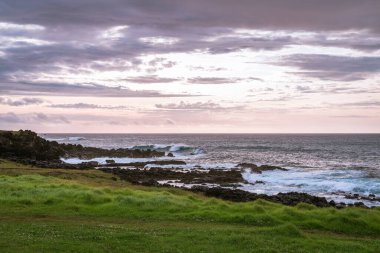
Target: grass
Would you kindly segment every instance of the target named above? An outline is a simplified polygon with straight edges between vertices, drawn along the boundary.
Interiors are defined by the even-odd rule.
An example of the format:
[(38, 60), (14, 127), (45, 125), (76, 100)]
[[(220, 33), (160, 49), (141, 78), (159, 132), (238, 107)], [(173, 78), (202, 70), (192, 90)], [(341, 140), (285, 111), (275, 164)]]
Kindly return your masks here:
[(126, 182), (115, 179), (112, 175), (94, 170), (68, 170), (35, 168), (0, 160), (0, 252), (380, 252), (380, 208), (369, 209), (349, 208), (341, 210), (330, 208), (318, 208), (306, 204), (290, 207), (259, 200), (247, 203), (234, 203), (211, 198), (177, 189), (134, 186)]

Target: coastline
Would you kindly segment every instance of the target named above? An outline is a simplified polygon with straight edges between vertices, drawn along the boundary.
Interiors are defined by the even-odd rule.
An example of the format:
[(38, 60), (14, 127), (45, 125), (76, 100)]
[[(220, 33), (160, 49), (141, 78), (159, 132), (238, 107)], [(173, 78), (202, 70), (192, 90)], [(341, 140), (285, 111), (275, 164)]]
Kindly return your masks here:
[[(262, 164), (258, 165), (251, 163), (241, 163), (229, 168), (205, 168), (201, 166), (190, 166), (180, 157), (174, 156), (172, 152), (193, 150), (186, 146), (151, 145), (128, 148), (107, 149), (96, 147), (83, 146), (79, 144), (61, 143), (46, 140), (31, 131), (2, 132), (3, 143), (7, 143), (6, 138), (13, 139), (3, 146), (3, 157), (19, 163), (48, 168), (75, 169), (98, 169), (111, 174), (118, 178), (134, 184), (149, 186), (159, 186), (179, 188), (223, 199), (242, 202), (259, 199), (263, 199), (287, 205), (295, 205), (301, 202), (312, 204), (321, 207), (332, 206), (338, 208), (354, 206), (367, 208), (380, 204), (380, 197), (373, 194), (364, 195), (347, 192), (338, 192), (334, 193), (339, 199), (334, 198), (328, 199), (324, 196), (315, 195), (296, 190), (269, 194), (257, 192), (253, 192), (250, 188), (267, 184), (264, 180), (247, 181), (247, 175), (261, 175), (269, 172), (290, 173), (288, 169), (278, 166)], [(35, 147), (43, 147), (45, 153), (42, 155), (33, 153)], [(72, 141), (87, 140), (83, 137), (77, 136), (67, 138)], [(26, 141), (32, 142), (26, 152), (24, 146)], [(128, 162), (119, 163), (128, 156)], [(23, 149), (24, 154), (18, 152)], [(163, 149), (167, 149), (166, 153)]]
[[(48, 141), (29, 131), (8, 132), (2, 131), (2, 157), (10, 160), (39, 167), (73, 169), (98, 169), (111, 174), (118, 178), (134, 184), (149, 186), (159, 186), (180, 188), (227, 200), (244, 202), (258, 199), (262, 199), (287, 205), (296, 205), (302, 202), (312, 204), (321, 207), (331, 207), (341, 208), (355, 206), (366, 208), (380, 204), (380, 198), (374, 194), (364, 195), (341, 192), (336, 194), (342, 196), (343, 201), (337, 201), (333, 199), (328, 200), (323, 196), (317, 196), (303, 192), (294, 191), (273, 193), (274, 194), (257, 193), (247, 190), (247, 186), (266, 185), (266, 180), (247, 181), (247, 174), (260, 174), (275, 171), (283, 173), (290, 173), (286, 168), (265, 164), (259, 165), (251, 163), (241, 163), (228, 169), (222, 168), (215, 169), (198, 166), (186, 169), (187, 163), (169, 152), (159, 151), (161, 149), (170, 147), (169, 151), (191, 150), (185, 146), (155, 146), (156, 150), (151, 146), (137, 146), (133, 148), (106, 149), (84, 146), (77, 144), (58, 143), (57, 141)], [(124, 159), (128, 156), (132, 161), (123, 163), (117, 162), (119, 158)], [(72, 141), (85, 140), (85, 137), (74, 137), (68, 137)], [(36, 153), (36, 147), (42, 148), (45, 153)], [(99, 163), (96, 158), (102, 158), (103, 162)]]
[(85, 251), (102, 252), (122, 251), (145, 252), (181, 251), (186, 252), (253, 252), (285, 252), (348, 252), (378, 252), (380, 243), (379, 208), (368, 209), (353, 207), (338, 209), (332, 207), (318, 208), (313, 205), (300, 203), (295, 206), (287, 206), (259, 199), (258, 200), (238, 203), (204, 196), (200, 194), (175, 188), (134, 185), (99, 170), (87, 169), (61, 169), (41, 168), (0, 160), (0, 167), (0, 244), (6, 252), (34, 252), (38, 251), (59, 252)]

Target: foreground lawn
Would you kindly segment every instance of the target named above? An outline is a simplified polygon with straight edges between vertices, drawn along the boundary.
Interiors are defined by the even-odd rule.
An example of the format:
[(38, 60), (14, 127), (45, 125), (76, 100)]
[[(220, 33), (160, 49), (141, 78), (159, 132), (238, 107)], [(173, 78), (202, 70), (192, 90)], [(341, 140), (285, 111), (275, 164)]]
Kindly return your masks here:
[(133, 186), (100, 171), (88, 170), (71, 170), (41, 169), (0, 161), (0, 252), (380, 252), (380, 208), (368, 210), (357, 208), (338, 210), (331, 208), (320, 209), (306, 204), (290, 207), (262, 201), (246, 203), (234, 203), (210, 198), (176, 189)]

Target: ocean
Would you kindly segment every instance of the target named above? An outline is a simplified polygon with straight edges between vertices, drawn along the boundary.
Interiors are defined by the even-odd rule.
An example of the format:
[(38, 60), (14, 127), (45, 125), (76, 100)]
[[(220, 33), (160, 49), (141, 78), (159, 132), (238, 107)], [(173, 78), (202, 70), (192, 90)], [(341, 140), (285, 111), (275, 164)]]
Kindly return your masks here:
[[(188, 164), (184, 168), (196, 168), (200, 166), (204, 168), (233, 169), (238, 163), (250, 163), (280, 166), (288, 169), (288, 171), (269, 171), (258, 174), (247, 171), (243, 173), (244, 179), (251, 183), (243, 185), (241, 189), (252, 192), (271, 194), (294, 191), (307, 193), (345, 202), (352, 201), (344, 198), (345, 193), (365, 195), (371, 194), (380, 195), (380, 134), (40, 134), (44, 138), (64, 143), (79, 144), (104, 148), (129, 148), (154, 149), (173, 153), (176, 159), (184, 160)], [(112, 158), (118, 162), (146, 161), (151, 159)], [(71, 163), (82, 162), (78, 159), (72, 158), (64, 161)], [(102, 163), (109, 159), (104, 157), (92, 159)], [(374, 205), (380, 205), (377, 201), (365, 204)], [(265, 184), (253, 184), (257, 181), (263, 181)], [(160, 159), (174, 159), (172, 158), (156, 158)]]

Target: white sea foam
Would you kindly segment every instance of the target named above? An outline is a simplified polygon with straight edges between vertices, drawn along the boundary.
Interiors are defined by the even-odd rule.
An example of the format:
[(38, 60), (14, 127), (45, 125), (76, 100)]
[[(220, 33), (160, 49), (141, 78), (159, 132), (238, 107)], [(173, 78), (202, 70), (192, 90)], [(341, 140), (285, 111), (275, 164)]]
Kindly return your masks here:
[(149, 144), (145, 145), (134, 145), (127, 148), (133, 149), (137, 149), (148, 150), (146, 149), (155, 150), (162, 150), (169, 149), (170, 147), (170, 145), (160, 144)]
[(60, 138), (50, 138), (43, 136), (42, 137), (49, 141), (65, 142), (69, 141), (67, 142), (79, 141), (86, 140), (86, 138), (85, 137), (75, 136)]
[(44, 137), (46, 140), (51, 141), (55, 141), (59, 142), (64, 141), (67, 139), (65, 138), (48, 138)]
[[(173, 160), (173, 157), (165, 157), (143, 158), (131, 158), (123, 157), (125, 158), (105, 157), (95, 157), (97, 158), (90, 159), (68, 158), (61, 158), (62, 161), (71, 164), (79, 164), (83, 162), (87, 162), (94, 161), (98, 162), (100, 164), (107, 164), (105, 160), (113, 160), (117, 163), (124, 163), (143, 162), (156, 161), (169, 160)], [(148, 164), (144, 167), (149, 168), (153, 167), (164, 168), (171, 168), (176, 167), (174, 168), (191, 169), (200, 169), (198, 168), (207, 169), (232, 169), (236, 167), (236, 163), (208, 163), (202, 164), (190, 163), (185, 164), (187, 165), (168, 164), (164, 165), (152, 164)], [(175, 157), (176, 160), (180, 160), (185, 157)]]
[(217, 187), (220, 185), (216, 184), (207, 183), (199, 184), (187, 184), (179, 182), (177, 181), (179, 180), (159, 180), (158, 183), (161, 184), (168, 184), (172, 186), (179, 187), (187, 188), (189, 189), (193, 187), (194, 186), (206, 186), (211, 188), (213, 187)]
[(170, 152), (176, 152), (188, 150), (192, 149), (192, 147), (190, 147), (184, 144), (176, 144), (172, 145), (169, 149)]
[(236, 164), (232, 163), (214, 163), (210, 164), (204, 163), (206, 164), (187, 163), (186, 165), (175, 165), (170, 164), (164, 165), (148, 164), (144, 167), (149, 168), (153, 167), (164, 168), (171, 168), (176, 167), (174, 168), (191, 169), (207, 169), (205, 170), (214, 169), (228, 169), (226, 170), (232, 169), (236, 167)]
[[(361, 194), (366, 195), (371, 194), (380, 194), (380, 179), (374, 178), (366, 178), (362, 171), (350, 170), (309, 170), (291, 169), (288, 171), (268, 171), (261, 174), (252, 173), (247, 170), (242, 173), (243, 178), (250, 183), (255, 184), (256, 185), (247, 185), (244, 187), (248, 190), (263, 193), (275, 194), (282, 192), (299, 191), (314, 194), (322, 193), (323, 194), (329, 194), (341, 191)], [(256, 181), (262, 181), (266, 184), (257, 184)]]
[(68, 141), (77, 141), (86, 140), (86, 138), (85, 137), (75, 136), (73, 137), (68, 137)]
[(136, 145), (131, 146), (128, 148), (134, 149), (138, 149), (147, 150), (147, 149), (160, 151), (164, 151), (167, 153), (173, 153), (177, 155), (177, 156), (182, 155), (186, 156), (187, 155), (200, 155), (205, 153), (204, 149), (197, 147), (188, 146), (188, 145), (182, 143), (178, 143), (176, 144), (156, 144)]
[(170, 160), (173, 158), (169, 157), (149, 158), (127, 158), (103, 157), (96, 157), (98, 158), (89, 159), (69, 158), (61, 158), (62, 161), (71, 164), (79, 164), (83, 162), (87, 162), (94, 161), (98, 162), (100, 164), (106, 164), (106, 160), (113, 160), (117, 163), (126, 163), (141, 162), (145, 162), (159, 160)]
[(196, 148), (192, 150), (191, 155), (200, 155), (205, 153), (204, 149), (200, 148)]

